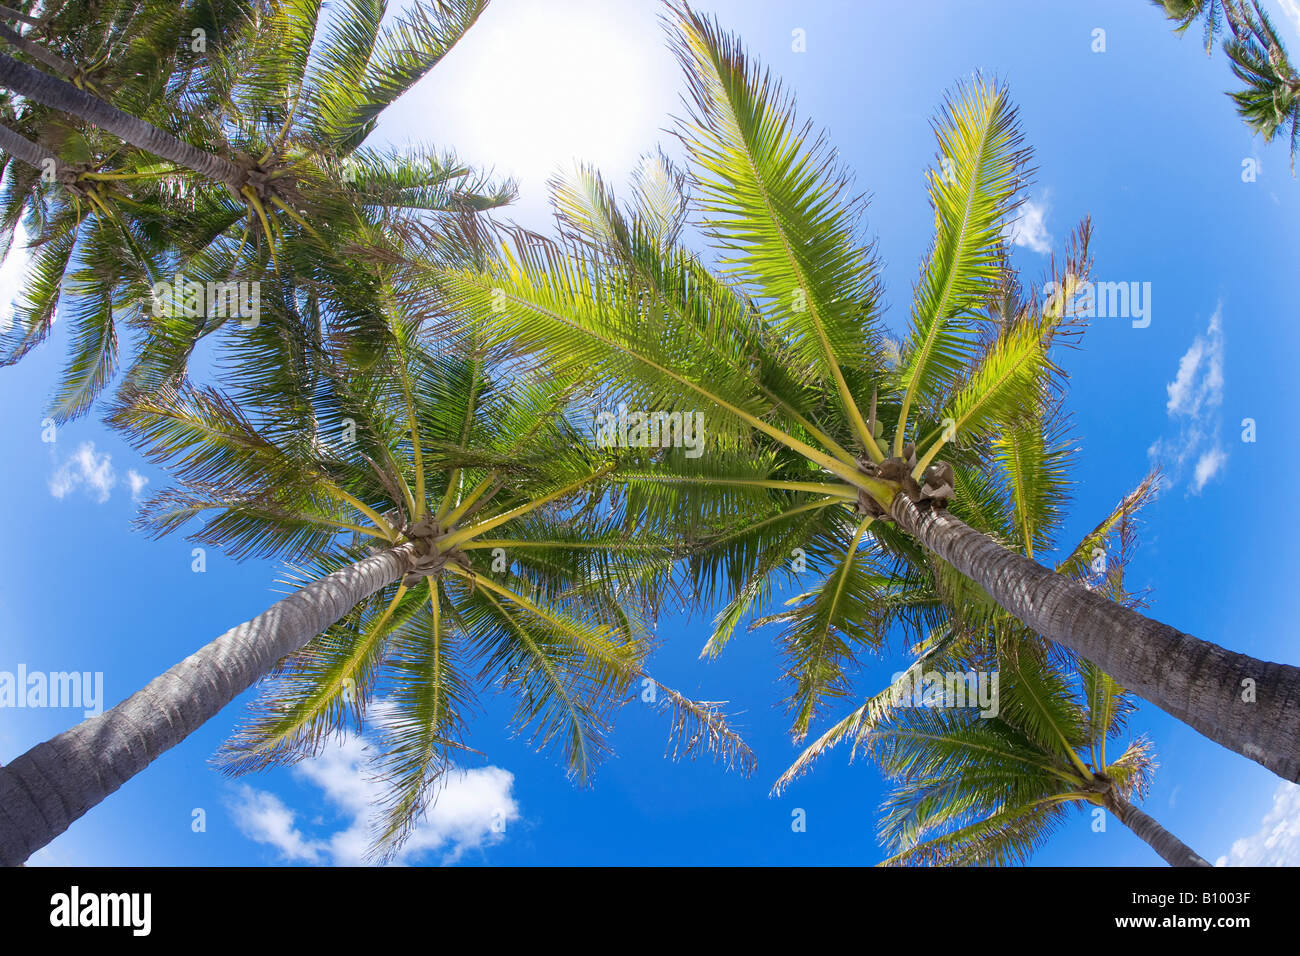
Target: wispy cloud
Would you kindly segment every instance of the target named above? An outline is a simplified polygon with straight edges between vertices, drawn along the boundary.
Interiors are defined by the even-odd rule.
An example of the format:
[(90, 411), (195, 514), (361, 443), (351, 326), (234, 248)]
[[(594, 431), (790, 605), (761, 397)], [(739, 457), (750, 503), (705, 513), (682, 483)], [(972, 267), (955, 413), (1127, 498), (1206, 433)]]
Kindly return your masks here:
[[(329, 803), (349, 822), (333, 832), (309, 832), (299, 821), (296, 813), (277, 795), (242, 785), (229, 805), (237, 826), (249, 839), (275, 848), (286, 861), (323, 865), (349, 866), (364, 864), (376, 822), (376, 808), (383, 798), (383, 785), (368, 772), (366, 738), (349, 733), (338, 745), (326, 749), (319, 757), (296, 764), (293, 776), (320, 789)], [(433, 803), (392, 862), (410, 863), (435, 853), (445, 865), (454, 862), (466, 853), (504, 840), (504, 825), (521, 818), (519, 808), (512, 795), (513, 775), (500, 767), (490, 766), (449, 774)]]
[(1039, 254), (1047, 254), (1051, 252), (1053, 240), (1046, 228), (1046, 220), (1050, 207), (1046, 193), (1040, 201), (1027, 200), (1020, 206), (1017, 218), (1008, 223), (1004, 229), (1004, 236), (1016, 246), (1026, 247)]
[(1222, 326), (1222, 306), (1221, 302), (1211, 317), (1206, 333), (1197, 336), (1179, 360), (1175, 378), (1166, 385), (1167, 396), (1166, 411), (1169, 418), (1178, 424), (1178, 436), (1158, 439), (1149, 450), (1149, 455), (1165, 468), (1171, 484), (1176, 484), (1189, 464), (1193, 470), (1188, 493), (1197, 494), (1222, 471), (1228, 460), (1228, 452), (1221, 442), (1221, 409), (1224, 393), (1224, 338)]
[(1227, 854), (1218, 858), (1216, 866), (1300, 866), (1300, 785), (1284, 781), (1275, 793), (1272, 806), (1262, 819), (1259, 829), (1254, 833), (1235, 841)]
[(13, 326), (14, 312), (14, 303), (20, 293), (27, 285), (27, 276), (31, 263), (31, 258), (27, 248), (27, 234), (21, 223), (16, 226), (10, 247), (0, 267), (0, 333), (8, 330)]
[(1278, 0), (1278, 4), (1282, 10), (1285, 16), (1290, 22), (1294, 32), (1300, 37), (1300, 2), (1297, 0)]
[(295, 811), (287, 807), (279, 797), (272, 793), (257, 790), (245, 784), (240, 786), (230, 808), (239, 829), (251, 840), (275, 847), (286, 861), (319, 863), (328, 845), (321, 841), (308, 838), (297, 828)]
[(1211, 479), (1212, 479), (1221, 471), (1227, 460), (1227, 454), (1218, 446), (1202, 453), (1198, 459), (1194, 468), (1191, 489), (1193, 493), (1199, 493)]
[(117, 479), (108, 453), (97, 453), (93, 442), (82, 442), (72, 457), (59, 466), (49, 480), (49, 492), (57, 499), (62, 499), (78, 488), (83, 488), (99, 503), (104, 503), (109, 499), (112, 488), (116, 485)]
[(127, 481), (129, 485), (133, 501), (139, 502), (144, 488), (149, 483), (149, 479), (141, 475), (133, 469), (127, 471)]

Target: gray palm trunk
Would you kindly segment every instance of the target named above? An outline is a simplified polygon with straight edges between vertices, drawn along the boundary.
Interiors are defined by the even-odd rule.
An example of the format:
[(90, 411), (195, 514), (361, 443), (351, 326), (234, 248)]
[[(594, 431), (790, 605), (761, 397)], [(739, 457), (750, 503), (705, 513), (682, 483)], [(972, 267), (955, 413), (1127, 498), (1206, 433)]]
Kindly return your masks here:
[(1113, 677), (1119, 684), (1229, 749), (1258, 762), (1286, 780), (1300, 781), (1300, 668), (1256, 659), (1188, 635), (1113, 602), (1082, 585), (996, 543), (992, 538), (969, 527), (946, 510), (919, 507), (904, 494), (898, 494), (890, 511), (900, 527), (918, 539), (925, 547), (984, 588), (996, 603), (1042, 636), (1072, 650)]
[(1108, 796), (1107, 802), (1110, 809), (1129, 829), (1150, 846), (1169, 864), (1176, 867), (1211, 867), (1210, 863), (1159, 824), (1156, 820), (1112, 791)]
[(247, 180), (246, 173), (229, 160), (188, 144), (174, 136), (138, 118), (128, 114), (62, 80), (0, 53), (0, 85), (44, 106), (75, 116), (88, 124), (101, 129), (121, 140), (177, 165), (190, 169), (207, 179), (225, 184), (237, 193)]
[(0, 23), (0, 39), (23, 51), (33, 58), (43, 63), (63, 76), (70, 79), (76, 75), (76, 69), (75, 65), (41, 45), (32, 41), (5, 25)]
[(0, 5), (0, 18), (17, 20), (29, 24), (39, 26), (42, 21), (7, 6)]
[(44, 169), (48, 160), (57, 160), (54, 155), (42, 146), (29, 140), (6, 126), (0, 124), (0, 150), (38, 169)]
[(173, 748), (288, 655), (300, 649), (365, 598), (400, 578), (409, 566), (414, 547), (408, 544), (372, 555), (301, 588), (256, 617), (228, 631), (108, 711), (34, 747), (0, 769), (0, 865), (18, 865), (167, 750)]

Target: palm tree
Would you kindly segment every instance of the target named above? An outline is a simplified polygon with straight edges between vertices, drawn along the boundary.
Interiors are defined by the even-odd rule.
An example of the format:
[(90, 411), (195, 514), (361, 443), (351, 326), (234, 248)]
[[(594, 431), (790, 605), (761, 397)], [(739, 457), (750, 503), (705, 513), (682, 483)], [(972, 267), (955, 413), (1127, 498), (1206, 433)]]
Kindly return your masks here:
[(1161, 8), (1168, 19), (1176, 22), (1175, 32), (1179, 34), (1185, 33), (1198, 19), (1203, 19), (1203, 43), (1207, 56), (1212, 53), (1214, 42), (1223, 27), (1224, 9), (1223, 0), (1150, 0), (1153, 4)]
[[(232, 317), (204, 302), (196, 314), (159, 314), (153, 290), (180, 277), (204, 287), (233, 280), (297, 289), (348, 270), (349, 256), (368, 231), (383, 234), (392, 217), (456, 217), (502, 205), (513, 197), (512, 185), (496, 186), (446, 154), (421, 150), (402, 155), (363, 146), (384, 108), (426, 73), (471, 25), (484, 5), (477, 1), (412, 9), (382, 26), (382, 7), (349, 6), (324, 30), (320, 3), (217, 4), (226, 17), (215, 25), (206, 1), (159, 14), (164, 30), (135, 4), (114, 4), (120, 26), (80, 56), (121, 47), (122, 72), (94, 71), (95, 87), (113, 91), (113, 103), (18, 61), (3, 64), (23, 91), (22, 106), (7, 117), (6, 151), (36, 165), (11, 174), (0, 202), (0, 227), (7, 238), (25, 216), (35, 252), (34, 281), (5, 340), (6, 363), (16, 361), (48, 335), (62, 292), (72, 297), (73, 348), (51, 412), (60, 420), (85, 412), (116, 370), (120, 324), (141, 329), (126, 384), (137, 391), (159, 387), (180, 377), (196, 340), (226, 326)], [(159, 56), (170, 68), (145, 71), (135, 65), (178, 37), (191, 22), (219, 31), (199, 62)], [(42, 177), (46, 160), (55, 160), (56, 178)], [(60, 111), (67, 108), (79, 119), (71, 127)], [(81, 49), (60, 48), (62, 55), (75, 56)]]
[[(498, 686), (518, 697), (514, 723), (541, 747), (557, 742), (569, 771), (582, 783), (608, 748), (602, 733), (613, 710), (634, 684), (652, 680), (643, 669), (649, 645), (642, 619), (658, 604), (670, 559), (665, 548), (630, 542), (599, 516), (600, 480), (619, 464), (582, 440), (564, 417), (576, 378), (498, 365), (470, 331), (431, 338), (426, 317), (406, 313), (407, 298), (392, 295), (385, 344), (365, 368), (347, 362), (327, 346), (307, 353), (287, 325), (304, 319), (288, 308), (274, 309), (228, 377), (226, 392), (187, 384), (137, 396), (114, 409), (113, 420), (154, 461), (172, 467), (178, 483), (147, 502), (140, 521), (153, 534), (167, 534), (195, 519), (203, 523), (192, 539), (239, 556), (278, 557), (299, 569), (296, 590), (258, 616), (228, 631), (113, 708), (35, 747), (0, 770), (0, 863), (18, 864), (260, 679), (271, 678), (252, 718), (223, 754), (234, 773), (307, 757), (351, 720), (361, 721), (375, 695), (384, 693), (383, 745), (375, 763), (391, 794), (374, 850), (381, 857), (402, 842), (459, 750), (476, 685)], [(690, 701), (658, 684), (683, 752), (708, 751), (748, 770), (753, 756), (725, 725), (715, 704)]]
[(1178, 24), (1175, 31), (1181, 33), (1199, 18), (1204, 18), (1205, 53), (1211, 53), (1215, 36), (1225, 19), (1231, 33), (1223, 45), (1234, 74), (1243, 84), (1243, 89), (1229, 93), (1246, 125), (1268, 143), (1289, 126), (1291, 162), (1293, 175), (1297, 151), (1300, 147), (1300, 76), (1292, 66), (1282, 43), (1268, 16), (1255, 0), (1151, 0)]
[[(1008, 617), (970, 582), (860, 511), (855, 493), (825, 494), (825, 486), (808, 482), (809, 463), (776, 443), (760, 439), (763, 448), (715, 449), (705, 458), (622, 467), (616, 480), (626, 485), (638, 527), (684, 539), (692, 588), (702, 604), (725, 600), (703, 655), (719, 656), (744, 618), (753, 615), (749, 630), (779, 624), (778, 642), (787, 653), (793, 739), (802, 740), (823, 706), (849, 694), (849, 671), (862, 652), (879, 653), (896, 627), (921, 639), (927, 661), (937, 664), (990, 633), (1000, 646), (1013, 636)], [(1069, 466), (1075, 449), (1063, 410), (1062, 377), (1053, 375), (1037, 406), (1017, 408), (995, 436), (965, 443), (950, 456), (952, 486), (960, 492), (949, 505), (966, 523), (1025, 555), (1046, 554), (1060, 529), (1070, 494)], [(575, 181), (557, 183), (561, 220), (588, 242), (617, 248), (618, 236), (647, 229), (638, 210), (631, 211), (632, 230), (591, 171), (582, 169)], [(1014, 336), (1035, 311), (1006, 262), (1001, 283), (983, 308), (999, 339)], [(1103, 526), (1078, 545), (1057, 570), (1087, 568), (1108, 530), (1129, 517), (1155, 488), (1152, 475)], [(1063, 269), (1082, 280), (1088, 271), (1088, 227), (1085, 222)], [(670, 206), (684, 210), (686, 204), (667, 161), (658, 156), (642, 169), (661, 171), (654, 179), (677, 192)], [(879, 695), (845, 721), (863, 733), (867, 716), (884, 698)], [(777, 613), (767, 613), (777, 590), (794, 593)], [(1075, 342), (1083, 323), (1074, 323), (1061, 337)], [(612, 224), (603, 239), (597, 234), (601, 223)]]
[(1118, 756), (1107, 755), (1107, 744), (1121, 735), (1136, 703), (1093, 665), (1080, 661), (1075, 672), (1027, 649), (1001, 671), (998, 714), (986, 715), (971, 707), (952, 707), (938, 694), (898, 708), (868, 736), (865, 746), (899, 785), (885, 800), (880, 830), (883, 841), (895, 852), (881, 865), (1003, 865), (1023, 861), (1066, 821), (1070, 808), (1101, 807), (1113, 814), (1172, 866), (1206, 866), (1210, 864), (1131, 802), (1145, 796), (1154, 766), (1150, 744), (1143, 737), (1131, 741)]
[[(1212, 739), (1294, 781), (1300, 770), (1300, 669), (1237, 654), (1125, 608), (981, 533), (949, 508), (956, 468), (939, 458), (1000, 434), (1019, 408), (1037, 408), (1055, 368), (1049, 351), (1079, 287), (1079, 275), (1064, 270), (1055, 295), (1003, 334), (992, 334), (980, 308), (1004, 279), (1001, 231), (1013, 216), (1028, 161), (1006, 89), (977, 80), (950, 97), (936, 125), (941, 165), (928, 177), (937, 235), (915, 289), (910, 327), (896, 364), (887, 362), (875, 257), (854, 234), (860, 207), (828, 142), (797, 122), (792, 100), (769, 74), (747, 59), (738, 41), (684, 5), (675, 6), (675, 50), (687, 73), (690, 113), (677, 130), (692, 157), (700, 230), (714, 242), (727, 277), (715, 278), (697, 257), (668, 240), (674, 221), (653, 208), (643, 222), (601, 224), (611, 205), (603, 193), (586, 191), (582, 207), (597, 233), (617, 241), (517, 241), (486, 269), (454, 268), (438, 276), (463, 310), (494, 317), (497, 334), (560, 369), (581, 365), (591, 379), (644, 411), (703, 408), (710, 424), (710, 458), (780, 447), (777, 476), (711, 475), (710, 481), (778, 494), (813, 493), (799, 517), (846, 501), (856, 503), (860, 536), (904, 543), (956, 569), (1028, 629), (1077, 653), (1139, 695)], [(745, 582), (734, 565), (724, 568), (732, 593), (740, 594)], [(802, 465), (801, 481), (788, 478), (792, 461)]]
[[(929, 612), (912, 624), (919, 639), (912, 650), (913, 659), (891, 684), (868, 698), (809, 745), (775, 783), (772, 793), (779, 794), (833, 747), (848, 741), (855, 757), (880, 722), (892, 714), (915, 674), (927, 671), (962, 673), (985, 667), (996, 670), (1002, 661), (1015, 661), (1022, 650), (1042, 656), (1045, 643), (963, 577), (939, 565), (928, 582), (923, 579), (902, 593), (912, 599), (910, 603)], [(1068, 465), (1074, 448), (1058, 422), (1049, 431), (1022, 421), (999, 445), (995, 468), (958, 477), (959, 484), (976, 504), (968, 507), (970, 523), (994, 539), (1024, 553), (1045, 552), (1059, 530), (1068, 493)], [(1159, 473), (1153, 471), (1053, 566), (1056, 572), (1068, 576), (1093, 592), (1134, 610), (1144, 606), (1142, 595), (1128, 592), (1123, 578), (1137, 544), (1136, 515), (1159, 491)], [(934, 601), (932, 609), (921, 602)]]

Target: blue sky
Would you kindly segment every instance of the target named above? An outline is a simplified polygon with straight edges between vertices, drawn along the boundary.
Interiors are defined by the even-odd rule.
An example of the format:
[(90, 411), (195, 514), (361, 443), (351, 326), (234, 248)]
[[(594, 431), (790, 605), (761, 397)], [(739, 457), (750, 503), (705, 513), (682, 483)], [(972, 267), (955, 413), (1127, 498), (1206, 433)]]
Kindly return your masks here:
[[(1082, 536), (1161, 457), (1173, 479), (1145, 516), (1129, 586), (1150, 589), (1150, 614), (1178, 628), (1257, 657), (1296, 662), (1297, 556), (1286, 535), (1300, 516), (1281, 480), (1300, 464), (1289, 433), (1298, 396), (1292, 361), (1300, 342), (1293, 295), (1300, 183), (1290, 175), (1285, 148), (1253, 140), (1222, 93), (1232, 80), (1222, 55), (1206, 59), (1195, 37), (1176, 38), (1153, 6), (1128, 0), (1075, 4), (935, 0), (922, 4), (716, 0), (705, 4), (797, 93), (801, 114), (826, 129), (872, 202), (864, 225), (884, 257), (890, 325), (902, 328), (918, 264), (932, 236), (922, 176), (935, 154), (929, 121), (947, 88), (976, 69), (1009, 82), (1037, 168), (1015, 257), (1027, 280), (1041, 278), (1049, 257), (1083, 215), (1093, 216), (1096, 279), (1151, 284), (1151, 324), (1137, 329), (1126, 319), (1097, 319), (1079, 350), (1067, 353), (1080, 480), (1065, 541)], [(638, 701), (625, 707), (612, 740), (617, 752), (585, 790), (574, 789), (555, 762), (505, 733), (509, 702), (486, 698), (469, 740), (482, 753), (449, 788), (401, 861), (419, 864), (871, 864), (883, 856), (873, 834), (884, 787), (874, 767), (834, 752), (778, 799), (767, 791), (795, 754), (778, 707), (780, 664), (768, 634), (741, 634), (716, 662), (696, 660), (708, 633), (708, 614), (664, 620), (655, 675), (692, 696), (725, 701), (760, 762), (750, 780), (712, 766), (664, 760), (667, 719)], [(102, 671), (108, 707), (193, 650), (275, 600), (277, 566), (207, 553), (204, 573), (192, 571), (192, 545), (179, 537), (152, 542), (129, 528), (137, 498), (167, 481), (92, 417), (64, 427), (47, 443), (40, 423), (67, 340), (57, 325), (52, 341), (0, 376), (0, 425), (10, 441), (0, 475), (9, 544), (0, 559), (0, 671)], [(681, 84), (649, 0), (496, 0), (467, 38), (384, 122), (380, 139), (454, 147), (466, 159), (519, 177), (523, 196), (512, 217), (548, 229), (544, 180), (556, 166), (583, 157), (622, 184), (640, 152), (664, 143)], [(230, 781), (207, 762), (241, 715), (242, 699), (107, 800), (41, 853), (38, 862), (74, 864), (323, 864), (355, 862), (368, 790), (356, 764), (365, 741), (353, 739), (309, 766)], [(1144, 808), (1209, 860), (1300, 864), (1300, 791), (1145, 704), (1130, 726), (1154, 738), (1160, 766)], [(1032, 862), (1057, 865), (1159, 865), (1156, 855), (1114, 821), (1098, 834), (1082, 812)], [(0, 762), (79, 720), (71, 709), (6, 709), (0, 716)], [(1300, 12), (1292, 0), (1270, 3), (1286, 41), (1300, 54)], [(855, 685), (864, 697), (884, 684), (897, 661), (868, 661)], [(1256, 421), (1256, 442), (1242, 441), (1244, 418)], [(10, 290), (20, 263), (10, 263), (0, 285)], [(794, 813), (804, 811), (806, 831), (792, 831)], [(1245, 160), (1256, 165), (1254, 182), (1242, 181)]]

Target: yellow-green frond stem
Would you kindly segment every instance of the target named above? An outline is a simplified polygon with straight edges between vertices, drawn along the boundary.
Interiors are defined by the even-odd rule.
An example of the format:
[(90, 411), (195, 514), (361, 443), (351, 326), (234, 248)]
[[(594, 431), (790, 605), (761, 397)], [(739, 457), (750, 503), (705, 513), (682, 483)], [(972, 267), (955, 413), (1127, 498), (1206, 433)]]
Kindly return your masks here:
[(159, 179), (165, 176), (175, 175), (183, 171), (169, 169), (154, 171), (145, 171), (133, 173), (115, 173), (87, 172), (80, 175), (78, 179), (97, 182), (106, 181), (132, 181), (144, 179), (148, 180)]
[(498, 548), (526, 550), (532, 548), (559, 548), (579, 550), (617, 550), (621, 552), (641, 550), (648, 551), (659, 551), (661, 546), (650, 544), (640, 544), (624, 542), (610, 543), (603, 542), (581, 543), (557, 540), (493, 539), (473, 540), (461, 546), (462, 551)]
[(385, 627), (406, 593), (407, 586), (399, 584), (397, 592), (385, 610), (372, 624), (366, 637), (356, 646), (328, 685), (315, 694), (309, 706), (291, 711), (275, 728), (273, 732), (245, 750), (249, 754), (269, 752), (281, 743), (291, 737), (320, 713), (326, 710), (333, 699), (342, 692), (360, 664), (387, 635)]
[(455, 508), (439, 519), (440, 523), (444, 526), (450, 526), (463, 515), (492, 487), (496, 480), (496, 471), (491, 471), (459, 502)]
[(295, 210), (273, 193), (270, 197), (273, 204), (282, 210), (294, 221), (298, 224), (323, 246), (328, 246), (327, 242), (316, 229), (312, 226)]
[(666, 484), (694, 484), (727, 487), (751, 487), (796, 492), (803, 492), (826, 495), (845, 500), (857, 500), (857, 491), (848, 485), (837, 485), (824, 483), (758, 479), (666, 475), (662, 476), (650, 475), (642, 478), (643, 481)]
[[(556, 632), (577, 643), (588, 656), (599, 660), (613, 672), (629, 680), (640, 673), (640, 663), (634, 645), (620, 645), (608, 639), (609, 625), (603, 625), (593, 628), (579, 625), (576, 621), (563, 619), (525, 596), (486, 577), (449, 563), (446, 569), (506, 599), (554, 628)], [(630, 656), (622, 652), (633, 651)]]
[(809, 511), (818, 510), (833, 505), (844, 505), (849, 502), (841, 497), (827, 497), (819, 500), (805, 503), (782, 511), (778, 514), (746, 526), (726, 535), (716, 538), (707, 539), (705, 545), (709, 547), (716, 547), (734, 539), (751, 533), (770, 524), (787, 519), (795, 515)]
[(264, 206), (253, 189), (249, 186), (245, 186), (240, 190), (252, 207), (261, 223), (267, 239), (269, 253), (276, 272), (278, 275), (280, 271), (276, 249), (276, 237)]
[(518, 507), (474, 525), (451, 532), (438, 540), (439, 551), (445, 551), (461, 543), (528, 513), (580, 488), (612, 471), (617, 466), (611, 463), (582, 479)]
[(453, 504), (460, 480), (461, 469), (455, 468), (450, 472), (446, 490), (435, 513), (435, 517), (442, 523)]
[[(417, 520), (423, 517), (427, 510), (426, 489), (426, 476), (413, 396), (406, 366), (402, 363), (401, 375), (404, 393), (404, 399), (412, 445), (413, 464), (415, 476), (415, 487), (414, 491), (415, 505), (413, 520)], [(449, 493), (454, 483), (449, 483)]]
[[(857, 459), (846, 449), (824, 432), (813, 425), (791, 405), (764, 386), (759, 385), (761, 393), (779, 407), (821, 444), (836, 458), (847, 465), (856, 466)], [(871, 460), (878, 461), (883, 460), (883, 458)], [(871, 454), (870, 447), (867, 454)]]
[(347, 503), (370, 519), (376, 526), (381, 535), (391, 543), (397, 543), (397, 534), (391, 525), (377, 512), (359, 500), (331, 482), (324, 482), (326, 489), (334, 496)]
[(1039, 373), (1046, 359), (1041, 332), (1032, 326), (1026, 326), (995, 342), (967, 382), (959, 388), (940, 418), (948, 424), (944, 432), (919, 460), (913, 474), (918, 479), (947, 441), (946, 435), (966, 434), (977, 436), (987, 433), (1004, 413), (1037, 401)]

